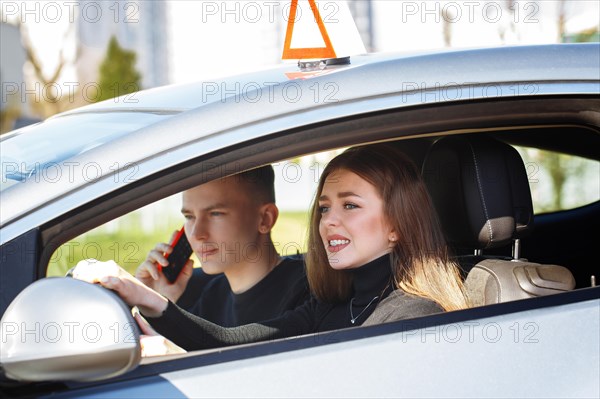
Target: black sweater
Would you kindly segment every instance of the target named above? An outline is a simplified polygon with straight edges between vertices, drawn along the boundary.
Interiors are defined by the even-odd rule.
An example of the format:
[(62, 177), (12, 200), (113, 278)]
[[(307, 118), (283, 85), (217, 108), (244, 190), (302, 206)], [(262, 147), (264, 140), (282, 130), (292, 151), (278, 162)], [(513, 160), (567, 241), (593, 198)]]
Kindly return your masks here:
[[(243, 293), (237, 295), (232, 291), (228, 281), (224, 275), (220, 275), (209, 281), (203, 289), (202, 294), (195, 304), (187, 309), (191, 313), (221, 326), (232, 327), (278, 317), (288, 310), (292, 310), (301, 305), (309, 298), (309, 291), (305, 273), (303, 261), (299, 259), (284, 258), (280, 264), (255, 285)], [(183, 308), (179, 302), (179, 306)]]
[[(193, 350), (248, 343), (349, 327), (362, 324), (374, 310), (377, 304), (393, 290), (389, 255), (385, 255), (356, 269), (348, 270), (353, 276), (353, 299), (339, 304), (332, 304), (319, 301), (313, 297), (295, 310), (287, 312), (280, 317), (258, 323), (228, 328), (223, 327), (189, 313), (170, 302), (163, 315), (158, 318), (147, 319), (158, 332), (186, 350)], [(350, 305), (355, 319), (355, 324), (351, 323)]]

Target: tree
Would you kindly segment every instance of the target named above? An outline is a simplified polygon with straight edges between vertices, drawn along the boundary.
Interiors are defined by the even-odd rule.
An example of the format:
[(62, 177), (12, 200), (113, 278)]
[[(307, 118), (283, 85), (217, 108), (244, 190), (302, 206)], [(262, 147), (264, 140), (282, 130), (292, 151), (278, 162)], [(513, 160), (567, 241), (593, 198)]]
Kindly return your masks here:
[(566, 6), (566, 1), (564, 0), (560, 0), (558, 3), (557, 29), (558, 33), (558, 42), (562, 42), (565, 36), (565, 27), (567, 19)]
[(572, 41), (577, 43), (586, 42), (595, 42), (599, 41), (600, 37), (599, 31), (598, 27), (591, 27), (593, 28), (586, 29), (580, 32), (575, 34)]
[[(507, 40), (506, 35), (509, 30), (513, 35), (517, 35), (518, 42), (520, 39), (515, 24), (515, 9), (520, 6), (518, 4), (515, 0), (505, 0), (505, 9), (507, 13), (507, 16), (504, 20), (504, 22), (500, 23), (498, 30), (499, 36), (503, 45)], [(530, 4), (530, 2), (526, 4)]]
[(445, 7), (439, 12), (442, 18), (443, 28), (443, 35), (445, 47), (452, 47), (452, 24), (456, 17), (453, 11), (449, 7)]
[(105, 58), (100, 66), (99, 83), (99, 92), (96, 101), (100, 101), (139, 91), (140, 89), (141, 74), (135, 69), (136, 55), (134, 51), (127, 50), (119, 46), (117, 39), (113, 36), (110, 40)]
[[(19, 28), (21, 35), (21, 42), (26, 54), (26, 63), (31, 67), (32, 75), (30, 77), (36, 85), (34, 88), (41, 87), (42, 94), (39, 89), (35, 89), (37, 97), (42, 99), (38, 101), (30, 101), (29, 105), (34, 114), (44, 119), (57, 113), (73, 108), (74, 104), (69, 98), (53, 88), (56, 86), (60, 87), (59, 79), (68, 64), (74, 64), (79, 56), (79, 47), (77, 47), (74, 59), (68, 60), (65, 54), (66, 44), (69, 36), (73, 34), (74, 25), (70, 24), (64, 33), (63, 39), (60, 42), (60, 48), (57, 65), (46, 75), (43, 70), (48, 61), (40, 58), (30, 36), (30, 33), (27, 25), (21, 22), (21, 17), (19, 14), (12, 23)], [(20, 112), (9, 115), (14, 119), (19, 118)], [(4, 16), (0, 15), (3, 21), (5, 21)], [(27, 81), (27, 75), (24, 80)], [(31, 89), (31, 85), (27, 86)]]

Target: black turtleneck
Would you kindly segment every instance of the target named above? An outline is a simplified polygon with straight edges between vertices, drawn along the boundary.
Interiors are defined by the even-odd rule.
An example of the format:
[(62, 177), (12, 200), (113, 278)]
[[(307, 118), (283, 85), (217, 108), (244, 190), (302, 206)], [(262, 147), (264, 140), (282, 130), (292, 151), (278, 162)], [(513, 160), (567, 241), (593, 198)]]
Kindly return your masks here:
[[(312, 298), (294, 310), (289, 311), (277, 318), (258, 323), (228, 328), (219, 326), (206, 320), (193, 315), (170, 302), (163, 315), (158, 318), (147, 319), (158, 332), (186, 350), (195, 350), (261, 341), (330, 330), (360, 325), (371, 315), (379, 302), (393, 290), (389, 255), (385, 255), (358, 268), (347, 271), (353, 275), (353, 297), (340, 304), (325, 303)], [(351, 323), (352, 315), (355, 319), (355, 323)]]
[(391, 270), (390, 255), (387, 254), (366, 264), (359, 268), (350, 270), (353, 276), (353, 305), (356, 307), (365, 306), (371, 301), (374, 296), (378, 296), (382, 299), (386, 296), (393, 290)]

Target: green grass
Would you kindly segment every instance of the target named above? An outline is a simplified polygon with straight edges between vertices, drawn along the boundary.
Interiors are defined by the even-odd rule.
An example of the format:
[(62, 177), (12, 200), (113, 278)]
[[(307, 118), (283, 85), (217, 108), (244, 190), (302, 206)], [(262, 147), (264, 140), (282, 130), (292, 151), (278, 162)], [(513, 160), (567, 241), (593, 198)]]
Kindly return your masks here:
[[(159, 242), (168, 242), (173, 231), (177, 230), (181, 225), (181, 218), (174, 218), (168, 221), (164, 229), (149, 231), (143, 229), (139, 214), (132, 213), (119, 218), (119, 228), (115, 231), (107, 232), (108, 228), (102, 226), (62, 245), (53, 255), (49, 264), (47, 274), (49, 276), (64, 276), (67, 271), (81, 260), (91, 258), (103, 261), (113, 260), (127, 270), (133, 274), (138, 266), (142, 263), (151, 249)], [(282, 212), (272, 234), (272, 238), (279, 253), (283, 255), (290, 255), (306, 251), (306, 240), (308, 217), (305, 212)], [(195, 266), (199, 266), (198, 260), (194, 257)]]

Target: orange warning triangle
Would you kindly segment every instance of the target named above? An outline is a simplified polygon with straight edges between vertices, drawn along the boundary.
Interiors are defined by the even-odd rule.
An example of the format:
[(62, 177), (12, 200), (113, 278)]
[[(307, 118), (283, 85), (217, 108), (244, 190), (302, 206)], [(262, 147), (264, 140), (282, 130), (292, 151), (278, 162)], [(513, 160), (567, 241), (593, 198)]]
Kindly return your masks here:
[(298, 4), (298, 0), (292, 0), (284, 44), (282, 59), (299, 59), (322, 58), (336, 58), (336, 54), (334, 50), (328, 34), (315, 2), (315, 0), (308, 0), (311, 9), (326, 47), (300, 48), (290, 48), (294, 25), (296, 18), (296, 13)]

